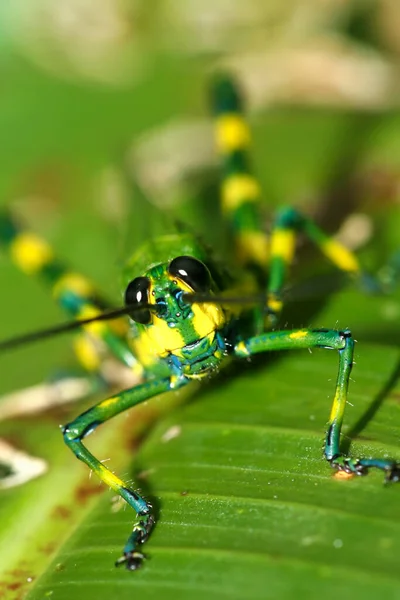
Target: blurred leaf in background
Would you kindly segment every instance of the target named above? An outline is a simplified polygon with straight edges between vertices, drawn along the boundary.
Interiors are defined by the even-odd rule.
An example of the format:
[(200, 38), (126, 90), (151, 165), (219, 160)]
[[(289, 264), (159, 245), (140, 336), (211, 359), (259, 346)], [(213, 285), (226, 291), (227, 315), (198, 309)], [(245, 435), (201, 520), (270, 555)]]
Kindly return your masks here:
[[(229, 69), (237, 75), (247, 96), (254, 139), (254, 162), (264, 190), (266, 216), (276, 206), (293, 203), (357, 250), (368, 270), (377, 271), (398, 247), (399, 215), (399, 13), (396, 0), (305, 0), (288, 2), (253, 0), (160, 0), (157, 4), (136, 0), (17, 0), (0, 4), (0, 202), (9, 205), (54, 246), (58, 254), (92, 278), (117, 305), (120, 301), (119, 274), (122, 259), (150, 233), (162, 230), (166, 216), (179, 218), (214, 242), (219, 234), (213, 218), (218, 178), (206, 98), (207, 80), (214, 69)], [(333, 479), (320, 450), (336, 372), (336, 356), (322, 351), (262, 359), (236, 376), (229, 371), (190, 398), (159, 398), (101, 428), (89, 443), (94, 452), (120, 472), (130, 473), (153, 499), (160, 519), (146, 550), (152, 559), (135, 575), (112, 567), (134, 516), (111, 497), (64, 448), (58, 428), (94, 401), (1, 420), (0, 435), (12, 446), (46, 461), (47, 473), (29, 483), (0, 492), (0, 593), (6, 598), (111, 598), (117, 589), (120, 597), (213, 598), (362, 597), (399, 598), (398, 487), (383, 488), (379, 474), (344, 483)], [(346, 443), (358, 437), (350, 452), (399, 456), (399, 371), (400, 296), (370, 297), (350, 288), (291, 305), (283, 324), (352, 328), (359, 342), (346, 423)], [(1, 338), (60, 322), (65, 317), (38, 283), (22, 277), (2, 254), (0, 258)], [(67, 337), (0, 356), (1, 394), (41, 382), (57, 370), (74, 364)], [(293, 276), (300, 278), (333, 273), (313, 249), (303, 245)], [(148, 204), (132, 189), (127, 175), (136, 177), (150, 199)], [(169, 414), (148, 434), (160, 413)]]

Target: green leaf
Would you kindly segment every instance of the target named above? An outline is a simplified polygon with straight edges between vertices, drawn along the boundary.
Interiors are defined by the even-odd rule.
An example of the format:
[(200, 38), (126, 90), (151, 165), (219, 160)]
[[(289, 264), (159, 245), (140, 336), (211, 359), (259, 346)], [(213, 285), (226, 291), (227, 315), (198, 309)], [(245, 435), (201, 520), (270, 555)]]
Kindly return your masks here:
[[(146, 598), (204, 598), (281, 598), (286, 597), (333, 598), (338, 596), (376, 598), (378, 593), (395, 599), (400, 581), (398, 558), (400, 551), (399, 486), (384, 486), (381, 472), (348, 481), (337, 480), (322, 457), (321, 447), (337, 365), (337, 356), (332, 352), (317, 351), (312, 354), (301, 352), (268, 357), (234, 375), (229, 369), (220, 379), (205, 385), (187, 402), (156, 426), (141, 449), (135, 463), (135, 472), (143, 489), (153, 500), (158, 516), (157, 526), (146, 547), (149, 558), (139, 572), (131, 573), (113, 567), (132, 523), (133, 513), (129, 510), (113, 511), (110, 493), (106, 492), (75, 527), (43, 576), (33, 584), (29, 599), (82, 597), (99, 599), (112, 597), (129, 598), (141, 594)], [(378, 399), (399, 368), (399, 352), (393, 348), (363, 345), (351, 390), (345, 430), (349, 432)], [(400, 388), (388, 390), (384, 405), (362, 431), (362, 436), (351, 447), (352, 455), (400, 456), (398, 445), (400, 426), (398, 399)]]
[[(55, 598), (159, 598), (319, 598), (399, 598), (399, 486), (384, 486), (380, 472), (348, 481), (337, 481), (322, 457), (322, 443), (337, 371), (337, 357), (333, 352), (317, 351), (261, 357), (249, 365), (230, 367), (219, 378), (192, 392), (192, 397), (160, 397), (102, 427), (87, 442), (93, 452), (119, 472), (135, 480), (152, 499), (158, 515), (156, 528), (145, 549), (149, 557), (141, 571), (132, 574), (114, 567), (133, 522), (133, 512), (118, 505), (63, 445), (58, 427), (89, 406), (58, 408), (38, 417), (21, 416), (12, 422), (1, 423), (1, 436), (19, 448), (47, 460), (49, 469), (46, 475), (26, 485), (0, 493), (0, 592), (7, 600)], [(124, 89), (71, 83), (34, 68), (11, 50), (2, 55), (1, 68), (6, 85), (0, 100), (0, 128), (2, 132), (0, 186), (2, 202), (39, 196), (39, 204), (24, 202), (34, 228), (51, 240), (57, 252), (117, 297), (120, 231), (100, 216), (97, 180), (104, 169), (114, 165), (131, 139), (176, 117), (206, 115), (204, 62), (168, 56), (149, 56), (151, 71)], [(396, 179), (399, 146), (398, 114), (380, 115), (268, 106), (263, 114), (253, 117), (254, 157), (268, 207), (310, 199), (330, 197), (337, 221), (323, 224), (335, 228), (354, 207), (334, 204), (347, 195), (333, 194), (338, 183), (348, 192), (346, 185), (366, 165)], [(344, 431), (357, 437), (349, 449), (353, 455), (399, 456), (399, 295), (389, 298), (368, 298), (353, 290), (345, 290), (328, 299), (303, 302), (286, 315), (284, 324), (352, 328), (359, 342)], [(60, 322), (61, 314), (36, 283), (27, 280), (1, 256), (1, 337)], [(2, 393), (37, 382), (56, 367), (67, 366), (72, 357), (66, 338), (0, 357)], [(398, 209), (390, 196), (386, 205), (373, 197), (365, 210), (373, 214), (381, 232), (367, 250), (366, 257), (379, 265), (398, 244)], [(200, 224), (191, 205), (187, 207), (188, 221), (196, 223), (200, 232), (211, 228), (208, 222)], [(149, 213), (135, 206), (135, 220), (140, 227)], [(160, 413), (168, 415), (151, 428)]]

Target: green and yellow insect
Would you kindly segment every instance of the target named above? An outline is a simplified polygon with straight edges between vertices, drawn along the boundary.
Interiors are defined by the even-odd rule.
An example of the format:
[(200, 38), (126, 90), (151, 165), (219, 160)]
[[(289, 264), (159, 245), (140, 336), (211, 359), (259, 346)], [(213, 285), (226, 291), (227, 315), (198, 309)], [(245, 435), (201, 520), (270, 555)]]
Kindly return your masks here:
[[(384, 470), (387, 482), (400, 480), (400, 465), (394, 460), (347, 457), (341, 454), (339, 444), (350, 374), (353, 361), (354, 342), (351, 332), (325, 329), (273, 330), (282, 308), (282, 292), (294, 254), (297, 233), (304, 232), (339, 269), (359, 278), (363, 277), (358, 261), (346, 248), (327, 236), (310, 220), (292, 208), (281, 209), (274, 220), (271, 236), (266, 235), (260, 219), (260, 188), (249, 166), (248, 151), (250, 132), (244, 119), (238, 89), (230, 77), (218, 76), (212, 88), (216, 140), (222, 163), (221, 206), (235, 251), (236, 270), (222, 269), (209, 250), (191, 233), (177, 233), (150, 240), (127, 261), (122, 278), (125, 306), (120, 310), (103, 312), (108, 306), (89, 281), (57, 260), (48, 244), (20, 227), (8, 212), (0, 216), (0, 239), (15, 264), (28, 275), (38, 276), (51, 288), (53, 296), (76, 321), (67, 328), (79, 330), (73, 344), (79, 361), (90, 377), (99, 377), (105, 350), (141, 378), (142, 382), (102, 401), (62, 428), (64, 439), (75, 455), (87, 465), (134, 509), (136, 518), (121, 557), (115, 562), (135, 571), (144, 560), (143, 546), (150, 534), (154, 523), (152, 508), (148, 501), (100, 462), (84, 445), (83, 439), (103, 423), (120, 413), (159, 394), (179, 389), (193, 381), (213, 376), (229, 358), (247, 358), (259, 353), (277, 350), (323, 348), (338, 350), (339, 368), (325, 445), (325, 458), (335, 470), (364, 476), (372, 466)], [(2, 349), (67, 329), (60, 327), (0, 344)], [(109, 319), (127, 314), (130, 319), (129, 329), (120, 319), (115, 322)], [(245, 297), (258, 298), (258, 302), (244, 303)]]

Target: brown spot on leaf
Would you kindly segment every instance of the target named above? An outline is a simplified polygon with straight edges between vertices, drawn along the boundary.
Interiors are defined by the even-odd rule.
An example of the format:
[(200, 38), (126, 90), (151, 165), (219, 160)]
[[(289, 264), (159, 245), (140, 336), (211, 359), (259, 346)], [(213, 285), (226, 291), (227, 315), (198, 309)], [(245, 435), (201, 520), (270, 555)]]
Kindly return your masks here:
[(52, 517), (53, 517), (57, 519), (67, 520), (71, 515), (71, 510), (67, 507), (62, 505), (58, 505), (53, 509), (52, 513)]
[(16, 582), (15, 583), (11, 583), (6, 585), (7, 589), (10, 590), (14, 591), (20, 588), (24, 584)]
[(75, 490), (74, 494), (77, 502), (82, 505), (84, 504), (93, 496), (101, 494), (104, 488), (98, 483), (92, 483), (88, 481), (83, 484), (79, 485)]
[(58, 546), (57, 545), (56, 543), (49, 543), (39, 547), (39, 551), (44, 554), (49, 556), (53, 554), (56, 550)]

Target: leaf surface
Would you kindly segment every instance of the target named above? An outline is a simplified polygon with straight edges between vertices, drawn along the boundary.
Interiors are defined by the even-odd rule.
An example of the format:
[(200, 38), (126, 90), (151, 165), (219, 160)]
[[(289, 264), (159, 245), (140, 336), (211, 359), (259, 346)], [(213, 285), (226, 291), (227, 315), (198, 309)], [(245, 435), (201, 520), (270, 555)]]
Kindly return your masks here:
[[(202, 598), (206, 593), (209, 598), (266, 598), (288, 597), (292, 594), (310, 598), (361, 595), (365, 598), (375, 598), (378, 592), (389, 598), (396, 598), (399, 583), (398, 558), (400, 550), (399, 486), (384, 486), (382, 474), (373, 472), (367, 477), (343, 481), (336, 479), (321, 455), (322, 438), (333, 390), (337, 358), (333, 352), (318, 351), (312, 354), (302, 352), (270, 357), (266, 366), (248, 367), (238, 375), (222, 374), (221, 380), (206, 385), (187, 402), (158, 424), (144, 444), (135, 462), (135, 472), (145, 493), (152, 497), (158, 516), (158, 523), (146, 547), (149, 558), (139, 572), (131, 573), (113, 567), (132, 522), (132, 511), (123, 509), (113, 513), (110, 494), (106, 492), (84, 518), (57, 555), (47, 571), (34, 585), (28, 600), (52, 596), (61, 600), (75, 594), (79, 597), (103, 599), (111, 597), (117, 588), (120, 599), (142, 594), (147, 598)], [(364, 345), (361, 352), (346, 418), (346, 432), (362, 418), (399, 368), (399, 353), (396, 349)], [(362, 431), (362, 437), (350, 446), (352, 455), (399, 456), (400, 421), (397, 386), (390, 390), (381, 409)]]

